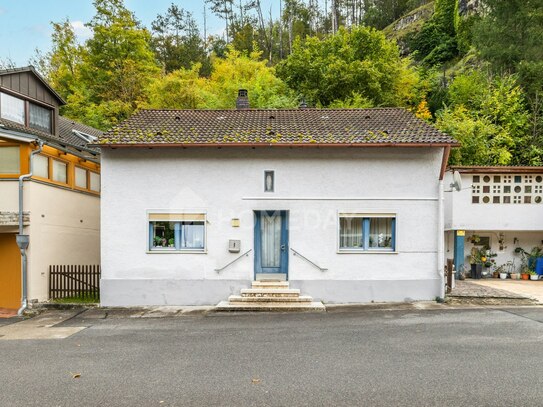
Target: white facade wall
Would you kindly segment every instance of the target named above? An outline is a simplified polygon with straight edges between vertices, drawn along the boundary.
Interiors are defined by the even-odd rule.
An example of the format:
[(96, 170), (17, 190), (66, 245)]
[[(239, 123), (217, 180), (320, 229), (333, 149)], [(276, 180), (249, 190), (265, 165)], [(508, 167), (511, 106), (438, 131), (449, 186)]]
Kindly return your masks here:
[[(30, 235), (30, 244), (27, 252), (28, 260), (28, 300), (44, 301), (48, 299), (48, 265), (100, 265), (100, 197), (92, 195), (59, 188), (35, 181), (24, 181), (24, 212), (30, 212), (30, 224), (24, 228), (24, 233)], [(0, 186), (0, 211), (18, 212), (18, 181), (1, 181)], [(6, 227), (0, 227), (0, 233), (17, 233), (19, 229), (15, 226)]]
[[(254, 210), (289, 210), (289, 246), (327, 270), (323, 272), (289, 252), (289, 279), (292, 287), (300, 287), (307, 294), (328, 302), (396, 301), (433, 299), (441, 293), (437, 258), (438, 240), (438, 181), (442, 155), (442, 148), (401, 148), (297, 149), (277, 148), (263, 149), (235, 148), (209, 149), (204, 147), (191, 149), (102, 149), (102, 277), (101, 298), (103, 305), (214, 304), (250, 285), (254, 275), (254, 250), (219, 274), (215, 271), (254, 246)], [(207, 216), (207, 253), (149, 253), (147, 212), (154, 210), (180, 212), (205, 212)], [(396, 213), (396, 253), (338, 253), (338, 212)], [(264, 170), (275, 170), (275, 193), (264, 193)], [(241, 253), (228, 253), (228, 239), (241, 239)], [(231, 227), (231, 218), (240, 218), (240, 227)]]
[[(512, 260), (516, 268), (520, 267), (520, 257), (513, 252), (517, 246), (529, 251), (533, 246), (543, 246), (543, 203), (534, 203), (534, 197), (540, 195), (535, 193), (535, 186), (542, 184), (536, 182), (536, 174), (531, 174), (532, 198), (532, 203), (492, 203), (493, 182), (486, 183), (482, 180), (485, 174), (482, 170), (480, 174), (461, 173), (463, 190), (445, 193), (445, 242), (446, 248), (445, 253), (447, 258), (454, 258), (454, 230), (465, 230), (464, 253), (464, 261), (465, 269), (469, 270), (469, 257), (471, 250), (474, 245), (470, 243), (469, 237), (474, 234), (483, 237), (490, 237), (490, 250), (498, 255), (494, 258), (498, 266)], [(489, 203), (472, 203), (472, 188), (474, 175), (478, 175), (480, 179), (479, 186), (489, 185), (491, 192), (487, 195), (491, 198)], [(513, 176), (518, 175), (522, 177), (522, 191), (516, 195), (524, 198), (524, 178), (525, 174), (494, 174), (487, 174), (492, 178), (496, 175), (502, 177), (506, 175)], [(445, 178), (446, 190), (452, 181), (452, 172), (447, 172)], [(503, 245), (499, 245), (500, 235), (504, 240)], [(481, 191), (480, 196), (486, 195)], [(513, 181), (512, 185), (513, 189), (515, 185)], [(503, 197), (503, 189), (500, 193)]]
[[(462, 173), (462, 191), (445, 192), (445, 230), (477, 230), (500, 231), (543, 231), (543, 203), (515, 204), (472, 203), (472, 192), (471, 188), (473, 175), (483, 175), (481, 174), (468, 174)], [(445, 178), (446, 190), (452, 181), (452, 172), (447, 172)], [(503, 174), (490, 174), (494, 175), (505, 175)], [(518, 195), (523, 196), (523, 192)]]

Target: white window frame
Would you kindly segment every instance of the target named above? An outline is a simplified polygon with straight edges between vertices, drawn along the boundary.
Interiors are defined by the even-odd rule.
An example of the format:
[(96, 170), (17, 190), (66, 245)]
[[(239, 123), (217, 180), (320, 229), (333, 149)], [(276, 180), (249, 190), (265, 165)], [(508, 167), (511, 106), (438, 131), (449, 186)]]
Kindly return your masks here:
[[(162, 254), (166, 253), (185, 254), (207, 254), (208, 246), (208, 223), (207, 212), (203, 210), (146, 210), (146, 240), (145, 245), (147, 254)], [(152, 249), (151, 246), (152, 232), (150, 227), (151, 223), (157, 221), (151, 219), (152, 215), (170, 215), (172, 219), (162, 221), (178, 222), (187, 221), (187, 219), (180, 221), (181, 217), (186, 217), (190, 218), (191, 215), (203, 216), (204, 232), (204, 245), (203, 249), (195, 249), (191, 248), (183, 249), (170, 248), (158, 249)], [(180, 220), (175, 220), (176, 218)]]

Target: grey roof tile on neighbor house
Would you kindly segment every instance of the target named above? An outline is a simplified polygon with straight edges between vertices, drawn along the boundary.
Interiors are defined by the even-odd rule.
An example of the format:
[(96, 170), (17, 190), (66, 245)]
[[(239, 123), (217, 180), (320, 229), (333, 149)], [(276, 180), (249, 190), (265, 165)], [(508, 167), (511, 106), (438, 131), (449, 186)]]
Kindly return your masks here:
[(426, 145), (430, 144), (447, 145), (458, 145), (453, 138), (441, 132), (403, 108), (339, 109), (309, 109), (283, 109), (183, 110), (142, 110), (102, 135), (96, 144), (104, 146), (127, 145), (253, 145)]
[(1, 118), (0, 119), (0, 124), (2, 128), (15, 131), (21, 133), (29, 134), (46, 141), (51, 141), (63, 146), (75, 148), (82, 148), (97, 151), (95, 148), (89, 147), (89, 143), (82, 138), (76, 135), (73, 130), (90, 135), (97, 138), (103, 134), (103, 132), (99, 130), (74, 121), (61, 116), (58, 116), (58, 135), (48, 133), (38, 130)]

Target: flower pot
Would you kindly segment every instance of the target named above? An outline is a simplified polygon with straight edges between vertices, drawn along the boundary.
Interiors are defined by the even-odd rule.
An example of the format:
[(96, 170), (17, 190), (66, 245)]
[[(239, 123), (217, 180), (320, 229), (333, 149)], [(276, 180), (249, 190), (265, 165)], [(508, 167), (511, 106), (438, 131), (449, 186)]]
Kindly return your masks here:
[(474, 279), (481, 279), (482, 275), (482, 264), (471, 264), (471, 278)]
[(522, 273), (521, 275), (521, 279), (524, 280), (529, 280), (529, 274), (525, 273)]
[(539, 275), (535, 274), (531, 274), (530, 276), (530, 280), (537, 280), (539, 279)]
[(493, 273), (493, 278), (498, 278), (500, 277), (500, 273), (496, 271), (494, 272)]
[(501, 279), (506, 279), (507, 277), (507, 273), (499, 273), (500, 280)]
[(519, 280), (520, 278), (520, 274), (518, 273), (511, 273), (510, 275), (511, 279), (515, 280)]

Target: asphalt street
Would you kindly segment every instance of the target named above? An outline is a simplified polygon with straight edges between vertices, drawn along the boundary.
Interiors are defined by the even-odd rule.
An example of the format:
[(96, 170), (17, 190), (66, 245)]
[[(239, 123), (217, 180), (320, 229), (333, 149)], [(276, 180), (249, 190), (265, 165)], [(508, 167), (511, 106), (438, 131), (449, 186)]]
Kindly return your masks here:
[(121, 311), (106, 314), (98, 310), (87, 311), (59, 325), (66, 327), (88, 327), (65, 339), (27, 340), (0, 340), (0, 406), (543, 406), (543, 308), (519, 307), (510, 309), (416, 310), (355, 310), (299, 314), (222, 314), (194, 315), (160, 318), (137, 318)]

